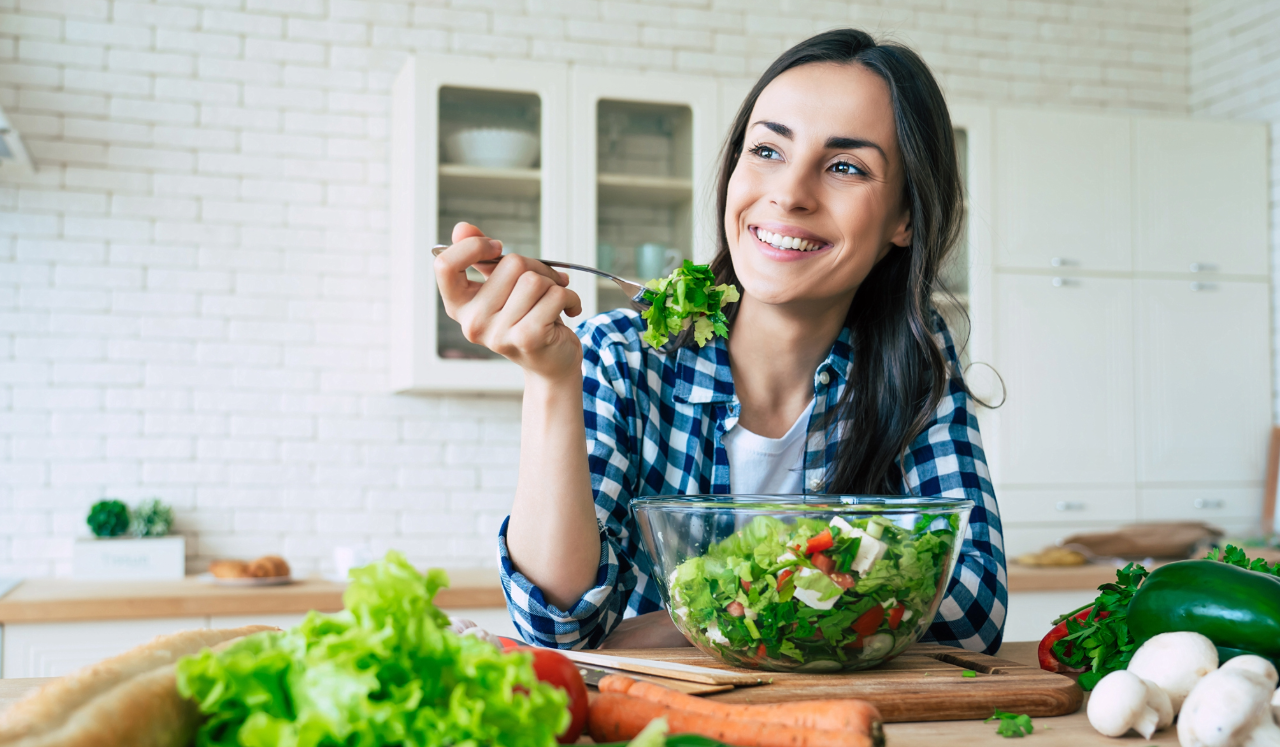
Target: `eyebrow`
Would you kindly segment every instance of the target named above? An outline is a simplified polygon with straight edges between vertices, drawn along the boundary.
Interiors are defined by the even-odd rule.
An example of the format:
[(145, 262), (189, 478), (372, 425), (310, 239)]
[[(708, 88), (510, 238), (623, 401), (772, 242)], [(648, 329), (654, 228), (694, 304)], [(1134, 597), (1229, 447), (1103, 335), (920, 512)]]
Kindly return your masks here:
[[(834, 149), (841, 149), (850, 150), (870, 148), (876, 150), (887, 163), (889, 159), (883, 148), (874, 142), (866, 139), (838, 136), (832, 136), (825, 142), (824, 147), (829, 150)], [(789, 139), (794, 139), (794, 132), (785, 125), (776, 122), (760, 120), (752, 123), (752, 126), (761, 125), (769, 129), (780, 136)]]

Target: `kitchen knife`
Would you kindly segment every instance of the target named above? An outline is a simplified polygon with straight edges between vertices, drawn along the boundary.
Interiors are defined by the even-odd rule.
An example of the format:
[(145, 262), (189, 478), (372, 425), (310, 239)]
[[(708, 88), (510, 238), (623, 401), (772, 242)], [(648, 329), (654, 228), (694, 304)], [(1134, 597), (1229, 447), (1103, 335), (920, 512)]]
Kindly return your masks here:
[(665, 678), (703, 684), (743, 686), (752, 686), (766, 683), (765, 679), (758, 675), (695, 666), (672, 662), (615, 656), (574, 650), (560, 650), (559, 652), (576, 663), (621, 670), (630, 673), (640, 673)]
[(603, 677), (612, 674), (622, 675), (637, 680), (653, 683), (683, 693), (693, 695), (701, 695), (728, 691), (733, 689), (733, 685), (727, 684), (709, 684), (695, 683), (661, 677), (657, 677), (604, 667), (582, 664), (577, 664), (578, 671), (588, 685), (597, 686)]

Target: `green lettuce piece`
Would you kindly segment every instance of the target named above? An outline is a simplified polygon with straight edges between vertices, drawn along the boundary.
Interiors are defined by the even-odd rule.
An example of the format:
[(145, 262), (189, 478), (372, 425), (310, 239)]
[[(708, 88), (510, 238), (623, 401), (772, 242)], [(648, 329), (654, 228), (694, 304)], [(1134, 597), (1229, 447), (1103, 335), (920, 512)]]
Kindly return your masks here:
[(644, 341), (656, 348), (666, 344), (672, 335), (678, 334), (692, 324), (694, 328), (694, 336), (699, 346), (703, 346), (714, 336), (728, 337), (727, 319), (722, 310), (724, 304), (736, 302), (741, 298), (736, 287), (726, 284), (714, 285), (714, 275), (708, 265), (697, 265), (686, 259), (682, 265), (676, 268), (669, 277), (651, 280), (646, 283), (645, 298), (652, 305), (640, 314), (647, 323), (647, 328), (641, 336)]
[(448, 619), (431, 601), (448, 582), (443, 570), (421, 574), (394, 550), (378, 563), (351, 571), (352, 582), (344, 594), (344, 611), (332, 615), (313, 612), (294, 630), (262, 633), (240, 639), (218, 654), (208, 649), (178, 661), (177, 682), (180, 694), (195, 701), (205, 718), (196, 738), (198, 747), (291, 747), (413, 745), (423, 747), (506, 745), (513, 747), (550, 747), (569, 722), (566, 693), (536, 679), (527, 653), (505, 654), (478, 638), (458, 635), (447, 629)]
[(800, 588), (819, 593), (818, 601), (827, 601), (839, 595), (844, 591), (837, 585), (825, 573), (810, 573), (806, 574), (796, 574), (795, 579), (795, 585)]

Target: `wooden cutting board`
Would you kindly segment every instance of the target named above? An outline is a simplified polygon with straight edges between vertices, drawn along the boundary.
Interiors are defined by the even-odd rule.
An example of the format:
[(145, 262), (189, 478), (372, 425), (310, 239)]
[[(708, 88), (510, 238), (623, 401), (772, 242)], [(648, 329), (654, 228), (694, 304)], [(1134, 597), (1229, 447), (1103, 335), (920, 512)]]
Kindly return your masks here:
[[(767, 684), (704, 696), (712, 700), (730, 703), (771, 703), (818, 699), (859, 698), (876, 704), (886, 722), (929, 721), (983, 719), (992, 715), (995, 709), (1037, 717), (1068, 715), (1077, 711), (1083, 702), (1083, 692), (1073, 679), (1012, 661), (937, 644), (916, 644), (892, 661), (874, 669), (838, 674), (765, 673), (773, 680)], [(728, 666), (694, 648), (610, 650), (595, 653), (674, 662), (733, 671), (747, 671)], [(964, 677), (966, 671), (974, 672), (974, 677)]]

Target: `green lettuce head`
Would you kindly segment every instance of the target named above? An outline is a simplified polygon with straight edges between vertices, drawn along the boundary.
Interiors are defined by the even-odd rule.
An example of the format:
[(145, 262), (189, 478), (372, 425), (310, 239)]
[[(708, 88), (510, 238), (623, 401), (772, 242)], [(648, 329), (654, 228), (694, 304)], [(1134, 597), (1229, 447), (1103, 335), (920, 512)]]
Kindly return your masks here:
[(205, 718), (196, 740), (199, 746), (290, 747), (411, 745), (415, 747), (459, 747), (497, 745), (508, 747), (550, 747), (569, 722), (566, 693), (536, 679), (528, 653), (502, 653), (489, 643), (448, 631), (448, 617), (433, 605), (434, 594), (447, 585), (447, 575), (438, 569), (419, 574), (400, 553), (392, 551), (381, 561), (352, 571), (352, 581), (344, 595), (344, 611), (330, 615), (313, 612), (291, 631), (260, 633), (237, 640), (220, 653), (207, 649), (177, 663), (178, 692), (195, 701)]

